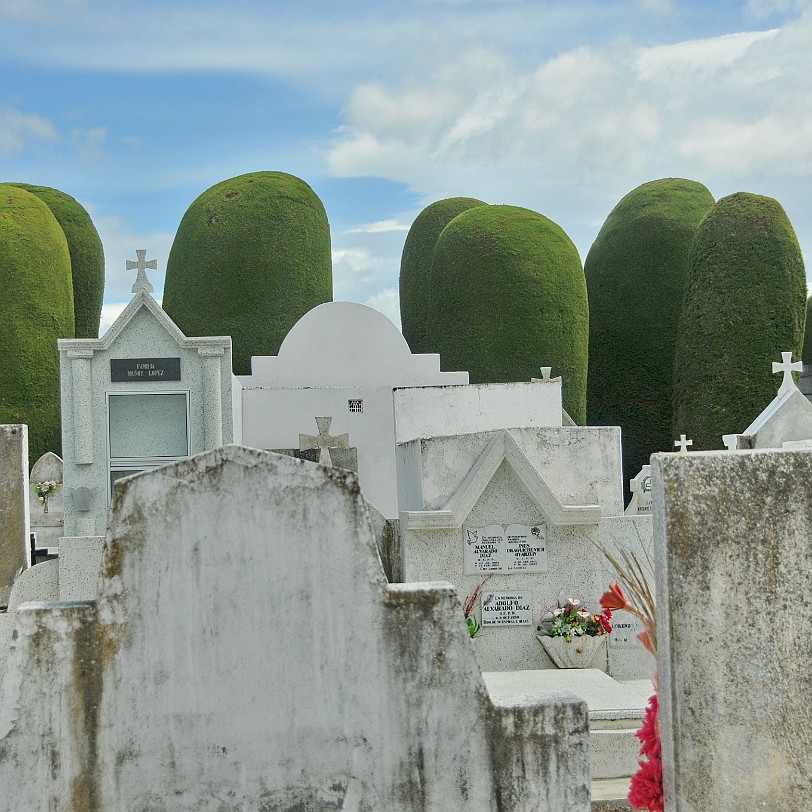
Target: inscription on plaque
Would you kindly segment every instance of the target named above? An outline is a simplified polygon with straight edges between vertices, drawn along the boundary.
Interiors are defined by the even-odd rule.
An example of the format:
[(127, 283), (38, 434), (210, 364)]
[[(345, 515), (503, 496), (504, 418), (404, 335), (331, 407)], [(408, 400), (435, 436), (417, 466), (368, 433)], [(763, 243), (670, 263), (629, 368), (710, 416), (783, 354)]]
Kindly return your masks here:
[(506, 526), (492, 525), (481, 528), (463, 528), (464, 564), (464, 574), (473, 574), (499, 572), (503, 573), (534, 572), (542, 573), (547, 571), (546, 540), (546, 529), (544, 525), (531, 526), (515, 524)]
[(115, 359), (110, 360), (112, 382), (181, 381), (180, 358), (149, 358)]
[(481, 618), (482, 626), (531, 625), (531, 595), (527, 593), (503, 592), (483, 592), (481, 600)]
[(637, 618), (628, 616), (619, 621), (616, 616), (611, 620), (612, 630), (610, 641), (611, 646), (624, 648), (635, 647), (639, 644), (638, 638), (638, 634), (644, 631), (644, 626)]

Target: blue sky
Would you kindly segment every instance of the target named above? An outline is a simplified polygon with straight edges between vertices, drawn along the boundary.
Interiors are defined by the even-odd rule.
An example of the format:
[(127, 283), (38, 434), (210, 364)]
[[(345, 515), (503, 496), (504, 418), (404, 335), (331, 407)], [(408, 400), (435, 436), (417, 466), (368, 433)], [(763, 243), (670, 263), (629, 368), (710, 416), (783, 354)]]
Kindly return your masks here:
[(0, 0), (0, 180), (51, 185), (77, 198), (90, 212), (104, 242), (106, 261), (105, 320), (111, 319), (129, 299), (132, 274), (124, 265), (138, 247), (159, 261), (152, 279), (160, 298), (166, 261), (179, 220), (194, 198), (214, 183), (249, 171), (281, 170), (304, 178), (322, 199), (331, 223), (335, 298), (370, 303), (398, 322), (397, 291), (400, 255), (408, 227), (422, 207), (437, 199), (460, 195), (533, 208), (561, 224), (584, 258), (604, 219), (622, 196), (642, 182), (672, 175), (704, 182), (716, 198), (738, 191), (769, 195), (782, 202), (798, 234), (808, 267), (812, 259), (810, 188), (812, 165), (812, 0), (549, 2), (526, 0), (388, 0), (375, 2), (141, 2), (78, 0)]

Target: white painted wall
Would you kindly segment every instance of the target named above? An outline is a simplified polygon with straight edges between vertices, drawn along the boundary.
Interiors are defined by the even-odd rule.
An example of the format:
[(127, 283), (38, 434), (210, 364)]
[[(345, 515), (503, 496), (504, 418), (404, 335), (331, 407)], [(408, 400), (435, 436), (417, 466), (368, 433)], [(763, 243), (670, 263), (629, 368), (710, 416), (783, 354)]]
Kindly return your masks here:
[[(227, 337), (186, 338), (148, 294), (138, 293), (107, 333), (100, 339), (59, 339), (64, 477), (63, 489), (65, 520), (64, 534), (68, 536), (102, 535), (106, 531), (108, 510), (108, 461), (107, 394), (115, 393), (189, 392), (189, 421), (190, 455), (231, 441), (233, 436), (232, 405), (231, 339)], [(110, 359), (181, 357), (181, 381), (111, 382)], [(73, 497), (76, 488), (89, 488), (92, 493), (90, 511), (78, 511)]]
[(398, 388), (394, 393), (397, 443), (419, 438), (487, 431), (503, 428), (562, 426), (562, 394), (560, 381), (527, 382), (412, 388)]

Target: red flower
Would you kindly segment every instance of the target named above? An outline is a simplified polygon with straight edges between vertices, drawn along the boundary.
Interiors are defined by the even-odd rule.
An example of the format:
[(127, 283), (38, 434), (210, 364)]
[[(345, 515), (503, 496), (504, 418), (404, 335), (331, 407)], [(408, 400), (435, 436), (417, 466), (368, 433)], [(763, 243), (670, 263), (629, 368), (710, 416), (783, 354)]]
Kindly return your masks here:
[(611, 610), (622, 610), (628, 608), (628, 601), (625, 595), (619, 585), (617, 583), (610, 585), (608, 590), (604, 593), (600, 599), (600, 604), (604, 609)]
[(610, 634), (612, 630), (612, 626), (609, 622), (608, 618), (612, 616), (610, 612), (606, 612), (605, 615), (601, 615), (597, 616), (597, 618), (603, 628), (606, 634)]
[(655, 692), (649, 701), (641, 729), (636, 734), (641, 742), (641, 754), (647, 757), (647, 761), (639, 761), (639, 771), (632, 777), (628, 799), (635, 808), (648, 810), (648, 812), (664, 812), (664, 803), (662, 777), (661, 744), (658, 725), (658, 700)]

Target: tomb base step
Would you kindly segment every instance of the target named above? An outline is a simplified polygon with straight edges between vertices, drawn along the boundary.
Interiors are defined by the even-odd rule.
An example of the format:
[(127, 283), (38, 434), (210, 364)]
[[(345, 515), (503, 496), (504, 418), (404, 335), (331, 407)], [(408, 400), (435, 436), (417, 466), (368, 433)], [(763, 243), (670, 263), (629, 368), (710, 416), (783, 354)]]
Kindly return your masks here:
[(483, 672), (483, 677), (491, 697), (503, 701), (526, 699), (540, 700), (564, 692), (574, 694), (585, 700), (588, 708), (593, 779), (627, 779), (638, 769), (639, 741), (635, 735), (641, 724), (647, 702), (638, 686), (631, 688), (620, 683), (598, 669), (547, 669), (542, 670), (507, 672)]
[(627, 799), (630, 783), (628, 777), (619, 779), (596, 779), (592, 781), (591, 802), (591, 812), (624, 812), (633, 808)]

